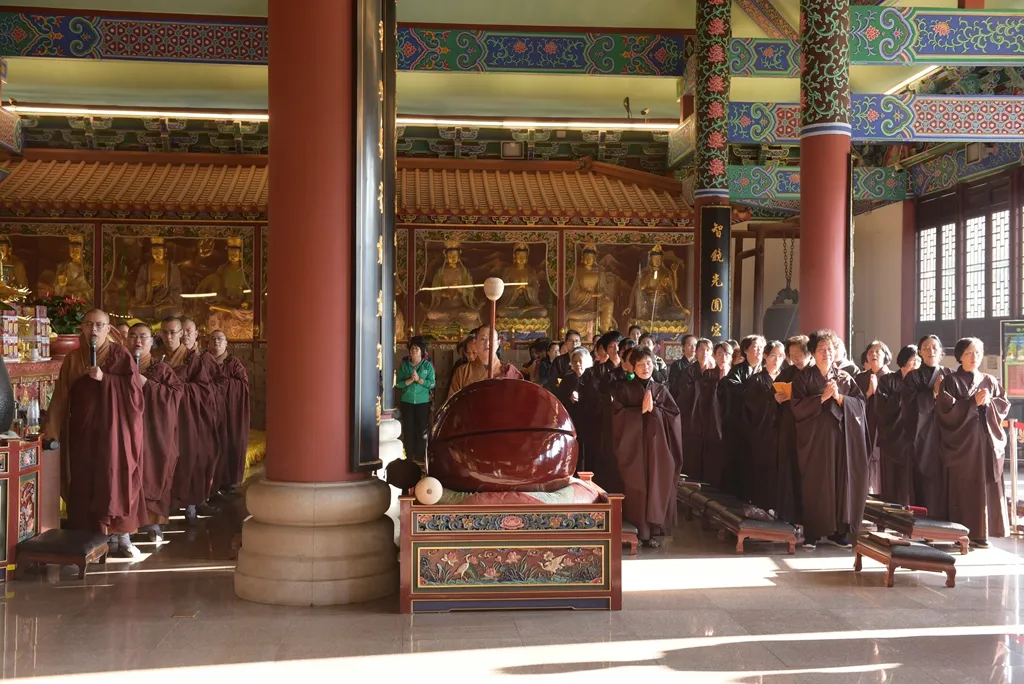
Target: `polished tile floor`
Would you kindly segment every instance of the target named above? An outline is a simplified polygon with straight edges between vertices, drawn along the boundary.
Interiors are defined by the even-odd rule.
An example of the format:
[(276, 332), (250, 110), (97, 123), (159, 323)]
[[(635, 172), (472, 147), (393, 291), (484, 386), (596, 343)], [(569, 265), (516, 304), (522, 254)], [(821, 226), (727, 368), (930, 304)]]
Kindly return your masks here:
[(533, 612), (398, 616), (396, 598), (359, 606), (297, 609), (249, 604), (233, 598), (230, 538), (240, 523), (239, 506), (229, 506), (189, 534), (177, 520), (163, 546), (140, 545), (149, 556), (140, 564), (112, 563), (79, 582), (71, 567), (7, 584), (2, 605), (4, 678), (59, 677), (59, 682), (234, 682), (291, 681), (458, 682), (666, 681), (692, 683), (880, 682), (943, 684), (1024, 682), (1024, 637), (1020, 555), (1024, 542), (1001, 540), (995, 547), (958, 558), (958, 587), (945, 589), (943, 575), (899, 572), (895, 589), (884, 589), (881, 567), (866, 559), (863, 574), (852, 573), (852, 555), (830, 546), (786, 556), (782, 546), (754, 546), (747, 556), (734, 556), (732, 546), (683, 522), (673, 542), (624, 563), (624, 610), (620, 613)]

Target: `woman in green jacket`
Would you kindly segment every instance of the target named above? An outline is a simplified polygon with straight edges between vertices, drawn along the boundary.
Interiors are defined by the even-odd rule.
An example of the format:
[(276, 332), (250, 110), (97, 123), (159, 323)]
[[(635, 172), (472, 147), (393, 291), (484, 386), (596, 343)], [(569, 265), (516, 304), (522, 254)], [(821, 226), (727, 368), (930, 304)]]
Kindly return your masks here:
[(426, 448), (426, 435), (429, 428), (431, 393), (435, 385), (435, 371), (430, 361), (425, 359), (426, 353), (425, 344), (416, 339), (408, 344), (409, 357), (404, 360), (397, 373), (397, 386), (401, 391), (400, 407), (401, 411), (402, 439), (407, 457), (421, 463), (425, 462)]

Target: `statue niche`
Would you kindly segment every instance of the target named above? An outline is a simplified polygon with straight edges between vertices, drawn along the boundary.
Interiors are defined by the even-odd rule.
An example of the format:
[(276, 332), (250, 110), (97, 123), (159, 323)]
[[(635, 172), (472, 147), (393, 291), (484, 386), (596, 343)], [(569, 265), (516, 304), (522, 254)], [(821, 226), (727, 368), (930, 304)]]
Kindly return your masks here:
[(587, 243), (584, 247), (575, 275), (574, 280), (567, 294), (566, 321), (568, 328), (576, 330), (587, 339), (594, 335), (612, 330), (617, 327), (617, 322), (613, 316), (614, 306), (614, 294), (618, 278), (615, 274), (601, 268), (598, 262), (598, 251), (595, 243)]
[(137, 317), (150, 320), (158, 320), (171, 315), (177, 316), (182, 314), (182, 283), (179, 269), (175, 264), (166, 260), (166, 246), (162, 237), (154, 237), (150, 240), (152, 260), (142, 265), (136, 278), (132, 314)]
[(15, 300), (25, 296), (28, 292), (28, 279), (26, 269), (21, 259), (15, 255), (9, 237), (0, 235), (0, 297), (5, 301)]
[(228, 339), (252, 339), (253, 333), (254, 313), (252, 307), (251, 289), (246, 281), (242, 261), (242, 238), (229, 238), (227, 248), (227, 261), (217, 268), (216, 272), (203, 279), (195, 290), (197, 294), (215, 294), (208, 301), (212, 301), (208, 308), (207, 326), (210, 331), (222, 330)]
[(430, 305), (424, 307), (424, 319), (420, 326), (420, 333), (442, 339), (462, 337), (466, 332), (482, 325), (479, 310), (480, 306), (475, 295), (472, 276), (461, 261), (461, 246), (459, 242), (446, 241), (444, 250), (445, 262), (437, 269), (431, 281), (431, 288), (458, 288), (432, 290)]
[(649, 252), (647, 265), (640, 270), (631, 292), (629, 304), (623, 311), (623, 315), (629, 318), (631, 325), (638, 325), (649, 332), (678, 334), (688, 332), (690, 320), (690, 311), (683, 306), (678, 295), (678, 272), (680, 263), (676, 262), (666, 265), (664, 249), (657, 243)]
[(49, 270), (45, 271), (40, 275), (37, 287), (40, 296), (61, 295), (66, 295), (89, 302), (93, 300), (93, 287), (86, 277), (85, 268), (83, 261), (84, 243), (84, 237), (80, 235), (70, 235), (68, 239), (68, 260), (57, 265), (56, 272)]
[[(513, 263), (502, 270), (501, 277), (506, 284), (504, 292), (496, 306), (496, 324), (499, 329), (526, 332), (547, 332), (550, 328), (549, 311), (539, 302), (540, 282), (537, 271), (528, 264), (529, 256), (529, 247), (521, 242), (515, 245), (513, 251)], [(523, 283), (519, 285), (509, 285), (512, 283)]]

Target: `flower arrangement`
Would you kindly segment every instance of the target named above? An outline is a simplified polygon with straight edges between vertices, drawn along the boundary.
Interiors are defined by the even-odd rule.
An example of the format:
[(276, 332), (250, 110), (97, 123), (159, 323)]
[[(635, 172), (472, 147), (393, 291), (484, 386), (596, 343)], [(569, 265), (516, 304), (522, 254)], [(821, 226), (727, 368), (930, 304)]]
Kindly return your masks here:
[(64, 295), (54, 295), (47, 297), (42, 297), (33, 302), (33, 306), (45, 306), (52, 330), (59, 335), (72, 334), (78, 334), (87, 310), (87, 304), (84, 300)]

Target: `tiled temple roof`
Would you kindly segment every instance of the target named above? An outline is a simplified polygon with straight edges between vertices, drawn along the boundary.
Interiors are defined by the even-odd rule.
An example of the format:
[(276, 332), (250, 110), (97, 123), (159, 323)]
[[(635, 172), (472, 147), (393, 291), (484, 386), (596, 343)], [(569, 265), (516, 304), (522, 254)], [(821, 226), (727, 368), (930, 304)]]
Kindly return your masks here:
[[(582, 166), (573, 162), (500, 162), (468, 160), (401, 158), (396, 191), (399, 223), (437, 223), (687, 226), (692, 212), (681, 193), (681, 184), (675, 180), (599, 162)], [(213, 154), (201, 159), (174, 157), (175, 161), (151, 161), (152, 155), (126, 157), (121, 154), (88, 153), (67, 158), (27, 155), (27, 159), (10, 159), (0, 169), (10, 173), (0, 184), (0, 207), (7, 216), (91, 217), (204, 220), (266, 220), (269, 176), (266, 158), (228, 161)]]
[(545, 218), (561, 224), (572, 219), (637, 219), (652, 222), (666, 219), (681, 225), (690, 217), (691, 209), (682, 198), (680, 183), (675, 180), (599, 162), (583, 167), (573, 162), (501, 162), (462, 160), (407, 159), (400, 161), (397, 185), (399, 218), (410, 223), (413, 216), (467, 216)]

